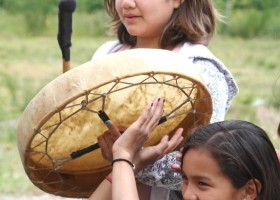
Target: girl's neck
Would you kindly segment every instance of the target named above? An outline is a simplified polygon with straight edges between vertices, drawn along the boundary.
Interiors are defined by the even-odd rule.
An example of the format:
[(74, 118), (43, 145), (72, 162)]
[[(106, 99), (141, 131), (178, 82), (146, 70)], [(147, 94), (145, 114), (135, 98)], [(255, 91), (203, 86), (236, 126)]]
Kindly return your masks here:
[(160, 42), (159, 38), (139, 38), (138, 36), (136, 44), (133, 48), (151, 48), (158, 49), (162, 48), (160, 46)]
[[(139, 39), (138, 37), (136, 45), (132, 47), (133, 49), (138, 48), (148, 48), (159, 49), (164, 49), (162, 48), (161, 48), (160, 41), (157, 37), (157, 39), (148, 39), (150, 40), (144, 39)], [(164, 48), (167, 50), (174, 51), (176, 51), (174, 52), (179, 51), (179, 50), (182, 46), (182, 45), (181, 43), (175, 46), (171, 47)]]

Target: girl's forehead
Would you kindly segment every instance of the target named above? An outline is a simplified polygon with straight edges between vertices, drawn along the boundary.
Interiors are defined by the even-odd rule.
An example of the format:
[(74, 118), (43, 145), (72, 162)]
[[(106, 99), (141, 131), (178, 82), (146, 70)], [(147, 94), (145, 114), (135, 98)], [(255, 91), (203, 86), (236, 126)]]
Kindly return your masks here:
[(186, 175), (205, 176), (214, 177), (218, 175), (220, 176), (224, 176), (220, 167), (216, 160), (208, 150), (204, 148), (194, 148), (196, 149), (191, 149), (187, 152), (186, 153), (183, 159), (183, 171)]

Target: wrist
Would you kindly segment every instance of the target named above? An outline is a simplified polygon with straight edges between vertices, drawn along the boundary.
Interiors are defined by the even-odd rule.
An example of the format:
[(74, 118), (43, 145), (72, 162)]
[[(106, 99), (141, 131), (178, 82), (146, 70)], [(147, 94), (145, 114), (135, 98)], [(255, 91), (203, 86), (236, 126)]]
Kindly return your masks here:
[(143, 167), (141, 162), (138, 162), (138, 160), (133, 160), (133, 162), (135, 165), (134, 173), (136, 174), (144, 168), (145, 167), (144, 165)]
[(129, 160), (131, 163), (133, 159), (132, 158), (132, 157), (128, 152), (124, 151), (116, 151), (114, 152), (113, 153), (113, 160), (121, 158), (124, 159)]
[(117, 159), (113, 159), (112, 163), (112, 167), (115, 163), (120, 162), (121, 162), (131, 166), (134, 171), (135, 167), (135, 164), (133, 163), (129, 160), (123, 158), (119, 158)]

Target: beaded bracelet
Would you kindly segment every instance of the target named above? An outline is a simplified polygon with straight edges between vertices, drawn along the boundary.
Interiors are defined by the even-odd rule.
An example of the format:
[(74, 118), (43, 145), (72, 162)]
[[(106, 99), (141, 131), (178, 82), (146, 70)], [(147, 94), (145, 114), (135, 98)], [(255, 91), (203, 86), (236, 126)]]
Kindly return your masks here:
[(114, 159), (112, 162), (112, 166), (115, 162), (122, 161), (123, 161), (127, 163), (131, 166), (134, 171), (135, 167), (135, 164), (134, 164), (130, 161), (126, 159), (120, 158), (118, 159)]

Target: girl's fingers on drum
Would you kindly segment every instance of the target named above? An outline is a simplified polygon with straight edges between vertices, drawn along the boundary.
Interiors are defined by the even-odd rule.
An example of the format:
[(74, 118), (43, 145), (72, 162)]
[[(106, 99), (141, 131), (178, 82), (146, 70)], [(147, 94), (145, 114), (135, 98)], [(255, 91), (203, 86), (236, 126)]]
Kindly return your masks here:
[(183, 135), (182, 137), (183, 131), (185, 129), (181, 128), (178, 128), (173, 136), (170, 141), (171, 142), (175, 144), (173, 145), (176, 145), (175, 149), (183, 140)]
[(104, 139), (107, 144), (107, 147), (108, 145), (110, 152), (112, 148), (112, 147), (116, 140), (115, 138), (114, 140), (111, 134), (111, 131), (106, 131), (104, 134)]
[(172, 165), (171, 166), (171, 171), (178, 173), (179, 173), (183, 172), (181, 170), (181, 166), (178, 164), (174, 164)]
[(112, 121), (108, 120), (109, 122), (107, 124), (108, 129), (110, 133), (110, 135), (113, 141), (114, 139), (114, 141), (117, 140), (120, 136), (121, 134), (118, 128)]
[(162, 114), (164, 99), (159, 97), (156, 97), (153, 102), (153, 106), (151, 110), (150, 111), (149, 115), (150, 119), (154, 118), (156, 114), (160, 114), (160, 115)]
[(177, 161), (181, 161), (182, 159), (182, 155), (177, 155), (176, 158)]
[(111, 160), (112, 158), (112, 154), (110, 148), (110, 146), (109, 148), (103, 136), (105, 135), (102, 135), (97, 137), (98, 143), (101, 149), (101, 152), (104, 158), (108, 160)]
[(158, 97), (156, 97), (152, 102), (148, 104), (136, 122), (137, 123), (139, 123), (139, 127), (142, 127), (146, 129), (146, 130), (150, 130), (156, 126), (158, 122), (158, 121), (162, 115), (163, 103), (162, 99)]
[(175, 133), (169, 141), (168, 143), (168, 147), (165, 151), (165, 153), (168, 153), (173, 151), (180, 145), (183, 140), (183, 135), (182, 137), (183, 129), (184, 128), (181, 128), (177, 129)]
[(160, 98), (159, 98), (155, 101), (157, 101), (155, 106), (153, 110), (152, 110), (150, 114), (150, 118), (149, 121), (147, 121), (146, 129), (149, 130), (151, 130), (157, 126), (160, 119), (163, 113), (163, 111), (164, 99)]
[(149, 103), (142, 112), (141, 114), (136, 121), (136, 123), (138, 123), (140, 127), (143, 125), (144, 125), (148, 118), (149, 114), (150, 113), (153, 106), (154, 106), (154, 102), (153, 101)]

